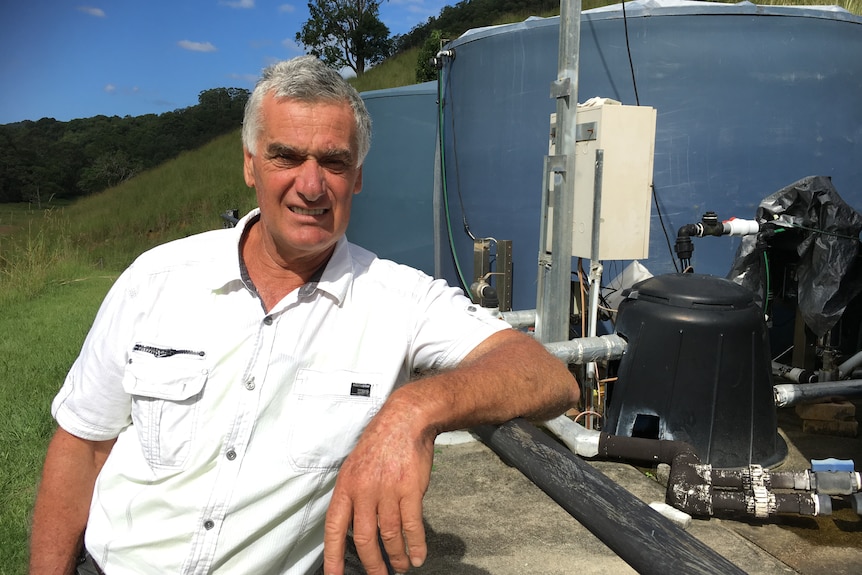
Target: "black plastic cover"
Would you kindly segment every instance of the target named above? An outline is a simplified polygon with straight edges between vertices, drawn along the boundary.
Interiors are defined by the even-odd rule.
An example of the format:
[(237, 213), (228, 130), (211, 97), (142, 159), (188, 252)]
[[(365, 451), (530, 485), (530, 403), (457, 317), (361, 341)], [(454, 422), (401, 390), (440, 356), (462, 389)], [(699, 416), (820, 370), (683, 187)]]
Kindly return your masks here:
[[(798, 309), (806, 325), (818, 336), (822, 336), (839, 321), (848, 303), (862, 290), (862, 267), (858, 262), (860, 247), (859, 233), (862, 228), (862, 216), (839, 196), (828, 176), (808, 176), (763, 199), (757, 208), (755, 218), (769, 230), (798, 230), (799, 243), (795, 247), (798, 260), (796, 271), (798, 295), (797, 300)], [(744, 236), (742, 240), (727, 278), (751, 290), (755, 295), (755, 301), (763, 307), (768, 271), (763, 266), (763, 250), (769, 242), (762, 231), (756, 236)]]

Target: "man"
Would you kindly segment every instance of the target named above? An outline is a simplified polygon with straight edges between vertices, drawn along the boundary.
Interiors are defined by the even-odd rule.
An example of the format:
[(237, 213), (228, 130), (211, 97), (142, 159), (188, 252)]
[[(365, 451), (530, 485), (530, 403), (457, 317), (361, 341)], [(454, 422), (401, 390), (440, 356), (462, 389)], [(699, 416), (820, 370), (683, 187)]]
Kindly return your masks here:
[[(439, 432), (521, 416), (551, 416), (576, 403), (579, 391), (567, 368), (531, 339), (484, 315), (456, 290), (417, 271), (379, 259), (345, 240), (352, 198), (361, 189), (363, 160), (370, 143), (370, 121), (361, 98), (339, 75), (309, 56), (268, 67), (248, 102), (243, 130), (245, 180), (255, 190), (259, 206), (232, 230), (213, 231), (161, 246), (141, 256), (117, 281), (102, 306), (80, 353), (51, 409), (60, 426), (50, 444), (34, 512), (30, 573), (72, 573), (83, 542), (89, 563), (107, 573), (311, 573), (325, 560), (325, 574), (342, 575), (347, 533), (351, 528), (358, 555), (370, 575), (387, 574), (381, 544), (398, 573), (423, 563), (426, 555), (421, 502), (429, 481), (434, 439)], [(415, 380), (414, 373), (428, 370), (437, 374)]]

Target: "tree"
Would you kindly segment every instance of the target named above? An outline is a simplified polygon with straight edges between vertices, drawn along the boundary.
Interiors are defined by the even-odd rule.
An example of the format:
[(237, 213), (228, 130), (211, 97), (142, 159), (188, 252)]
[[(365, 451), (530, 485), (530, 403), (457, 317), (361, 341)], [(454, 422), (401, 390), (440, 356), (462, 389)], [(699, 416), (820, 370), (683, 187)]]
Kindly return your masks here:
[(442, 47), (443, 39), (443, 32), (440, 30), (433, 30), (418, 53), (416, 72), (416, 81), (420, 83), (423, 82), (437, 80), (439, 69), (431, 62)]
[(346, 66), (351, 68), (359, 77), (365, 72), (366, 68), (380, 62), (391, 54), (392, 43), (389, 37), (389, 29), (379, 20), (379, 6), (382, 0), (314, 0), (308, 4), (310, 18), (296, 35), (296, 40), (304, 46), (310, 54), (322, 59), (329, 66), (340, 69)]
[(131, 159), (123, 150), (117, 150), (101, 155), (89, 166), (82, 170), (80, 185), (82, 189), (92, 193), (121, 183), (131, 178), (142, 170), (141, 162)]

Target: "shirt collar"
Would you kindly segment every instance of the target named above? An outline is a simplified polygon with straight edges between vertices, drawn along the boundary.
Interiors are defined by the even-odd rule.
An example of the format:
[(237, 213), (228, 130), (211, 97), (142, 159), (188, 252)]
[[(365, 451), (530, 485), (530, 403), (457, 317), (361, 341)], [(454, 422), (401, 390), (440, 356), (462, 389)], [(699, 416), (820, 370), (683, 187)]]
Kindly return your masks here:
[(242, 238), (247, 227), (259, 217), (260, 212), (259, 208), (255, 208), (238, 221), (234, 227), (228, 230), (222, 230), (228, 236), (222, 236), (223, 240), (219, 242), (219, 252), (214, 255), (214, 264), (209, 271), (209, 276), (214, 289), (230, 289), (232, 284), (238, 287), (243, 285), (240, 252)]
[(344, 299), (354, 276), (353, 264), (350, 255), (350, 244), (343, 235), (337, 242), (332, 255), (326, 264), (317, 282), (315, 277), (300, 289), (300, 295), (309, 295), (318, 289), (329, 294), (340, 304)]
[[(350, 244), (343, 235), (337, 242), (332, 255), (322, 271), (318, 271), (310, 281), (300, 288), (299, 297), (310, 297), (317, 289), (329, 294), (340, 303), (343, 301), (354, 275), (352, 260), (350, 256)], [(215, 271), (214, 284), (225, 288), (228, 283), (236, 281), (242, 285), (241, 259), (240, 254), (242, 238), (245, 232), (260, 217), (260, 208), (255, 208), (238, 221), (232, 230), (233, 234), (231, 244), (234, 248), (231, 260), (227, 261)]]

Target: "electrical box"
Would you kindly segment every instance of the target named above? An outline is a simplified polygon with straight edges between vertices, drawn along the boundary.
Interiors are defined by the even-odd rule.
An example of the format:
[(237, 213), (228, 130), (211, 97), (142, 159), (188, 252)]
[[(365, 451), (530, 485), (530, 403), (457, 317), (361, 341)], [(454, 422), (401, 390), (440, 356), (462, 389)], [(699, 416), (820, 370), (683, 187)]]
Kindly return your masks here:
[(603, 167), (601, 175), (598, 246), (598, 260), (619, 260), (644, 259), (648, 257), (651, 195), (656, 118), (656, 110), (650, 107), (621, 105), (613, 100), (592, 99), (586, 103), (578, 106), (576, 124), (576, 143), (574, 209), (572, 256), (588, 259), (592, 257), (594, 204), (596, 185), (596, 150), (603, 149)]

